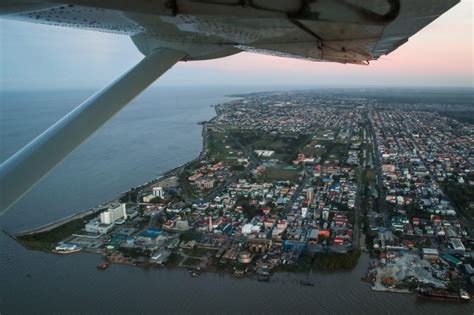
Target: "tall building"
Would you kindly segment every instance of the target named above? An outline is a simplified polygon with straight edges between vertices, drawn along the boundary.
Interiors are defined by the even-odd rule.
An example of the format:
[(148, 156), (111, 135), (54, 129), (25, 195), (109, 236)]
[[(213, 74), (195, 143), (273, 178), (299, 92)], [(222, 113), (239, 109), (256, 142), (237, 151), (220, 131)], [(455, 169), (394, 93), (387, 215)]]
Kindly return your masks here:
[(126, 206), (125, 204), (121, 204), (113, 208), (110, 208), (100, 214), (100, 220), (102, 224), (112, 224), (119, 219), (123, 219), (125, 220), (127, 219)]
[(213, 227), (212, 216), (209, 215), (208, 220), (209, 220), (208, 224), (208, 228), (209, 232), (212, 232), (213, 231)]
[(163, 198), (164, 194), (163, 188), (161, 187), (154, 187), (152, 192), (153, 196), (161, 198)]
[(309, 204), (311, 204), (313, 200), (314, 196), (314, 189), (311, 187), (306, 190), (306, 198), (309, 202)]

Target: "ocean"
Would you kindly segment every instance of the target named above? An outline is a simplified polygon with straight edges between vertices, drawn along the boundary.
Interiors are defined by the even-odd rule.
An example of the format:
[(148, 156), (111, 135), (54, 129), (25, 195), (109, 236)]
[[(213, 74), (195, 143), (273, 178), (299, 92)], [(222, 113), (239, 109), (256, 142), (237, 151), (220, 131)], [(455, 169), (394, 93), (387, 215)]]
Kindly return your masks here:
[[(370, 285), (359, 280), (367, 268), (368, 256), (362, 256), (357, 267), (349, 272), (314, 273), (315, 287), (303, 287), (298, 283), (305, 275), (281, 273), (273, 277), (270, 282), (264, 283), (249, 279), (234, 279), (228, 275), (207, 273), (198, 278), (191, 277), (186, 270), (146, 269), (128, 266), (113, 265), (106, 271), (99, 271), (94, 267), (101, 261), (98, 255), (81, 253), (64, 256), (26, 250), (1, 232), (0, 237), (0, 314), (22, 314), (81, 313), (85, 314), (212, 313), (264, 313), (399, 314), (472, 314), (474, 310), (472, 304), (421, 301), (414, 295), (371, 292)], [(121, 192), (154, 178), (167, 171), (196, 157), (202, 147), (201, 128), (196, 122), (212, 118), (215, 113), (211, 106), (231, 99), (227, 95), (273, 89), (268, 87), (190, 87), (176, 88), (152, 87), (141, 95), (84, 143), (0, 219), (0, 228), (13, 233), (39, 226), (107, 201), (115, 197)], [(0, 92), (0, 162), (5, 159), (94, 92), (85, 90), (59, 91), (42, 91)]]

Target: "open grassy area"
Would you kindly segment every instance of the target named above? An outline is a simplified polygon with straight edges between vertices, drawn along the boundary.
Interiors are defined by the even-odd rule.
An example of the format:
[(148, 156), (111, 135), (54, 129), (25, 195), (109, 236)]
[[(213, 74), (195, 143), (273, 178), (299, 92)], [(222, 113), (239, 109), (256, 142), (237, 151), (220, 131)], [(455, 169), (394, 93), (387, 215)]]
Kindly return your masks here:
[(328, 160), (331, 162), (329, 163), (334, 163), (336, 160), (340, 162), (346, 159), (348, 151), (348, 147), (347, 144), (336, 143), (333, 141), (331, 141), (322, 140), (318, 142), (325, 147), (325, 151), (321, 154), (322, 161)]
[(187, 178), (188, 173), (184, 172), (179, 176), (179, 182), (182, 193), (184, 197), (192, 198), (196, 198), (196, 195), (194, 194), (194, 190)]
[(471, 209), (470, 206), (474, 201), (474, 189), (470, 186), (466, 184), (454, 183), (447, 183), (442, 186), (445, 193), (452, 199), (456, 206), (462, 213), (466, 217), (472, 219), (474, 218), (474, 209)]
[(183, 263), (183, 265), (188, 266), (197, 266), (202, 262), (201, 259), (193, 258), (189, 257), (188, 259), (187, 257)]
[(306, 156), (312, 156), (316, 158), (320, 157), (326, 152), (326, 148), (324, 146), (316, 148), (315, 146), (316, 146), (319, 144), (317, 140), (312, 140), (312, 141), (303, 147), (302, 152)]
[(282, 265), (278, 267), (276, 271), (295, 272), (309, 272), (313, 267), (313, 270), (325, 270), (329, 271), (346, 270), (350, 270), (354, 268), (357, 264), (360, 254), (360, 250), (353, 250), (347, 253), (319, 253), (311, 254), (307, 252), (303, 253), (300, 257), (296, 265)]
[(266, 168), (262, 176), (263, 180), (265, 181), (282, 180), (286, 180), (295, 181), (298, 176), (298, 171), (296, 170), (286, 169), (274, 167), (269, 167), (267, 168)]
[(360, 250), (353, 250), (347, 253), (319, 253), (315, 254), (315, 258), (313, 262), (313, 267), (318, 270), (327, 270), (331, 271), (340, 270), (350, 270), (354, 268), (357, 264), (358, 260), (360, 256)]
[(310, 141), (310, 137), (305, 135), (297, 136), (290, 136), (272, 135), (267, 133), (234, 131), (231, 133), (242, 145), (247, 147), (251, 150), (266, 150), (275, 151), (275, 155), (270, 158), (276, 158), (288, 163), (292, 161), (300, 150)]
[(184, 232), (179, 236), (179, 240), (187, 242), (192, 240), (199, 241), (202, 239), (202, 233), (199, 232), (194, 230), (189, 230)]
[(364, 185), (368, 184), (371, 185), (375, 185), (376, 181), (376, 177), (375, 170), (365, 170), (363, 179), (363, 183)]
[(43, 250), (47, 250), (51, 249), (54, 245), (72, 234), (80, 231), (89, 220), (96, 216), (96, 214), (92, 214), (82, 218), (76, 219), (59, 226), (49, 231), (26, 235), (18, 236), (17, 239), (19, 241), (27, 247), (32, 249)]
[(298, 272), (302, 273), (304, 272), (308, 272), (311, 270), (313, 261), (313, 256), (309, 253), (302, 253), (300, 257), (297, 264), (287, 265), (280, 265), (276, 267), (275, 272)]
[(177, 267), (183, 258), (182, 256), (175, 252), (172, 252), (169, 257), (166, 263), (166, 266), (169, 267)]
[(237, 154), (238, 148), (232, 140), (223, 133), (209, 128), (207, 134), (209, 156), (213, 158), (217, 161), (227, 160), (229, 158), (236, 158)]

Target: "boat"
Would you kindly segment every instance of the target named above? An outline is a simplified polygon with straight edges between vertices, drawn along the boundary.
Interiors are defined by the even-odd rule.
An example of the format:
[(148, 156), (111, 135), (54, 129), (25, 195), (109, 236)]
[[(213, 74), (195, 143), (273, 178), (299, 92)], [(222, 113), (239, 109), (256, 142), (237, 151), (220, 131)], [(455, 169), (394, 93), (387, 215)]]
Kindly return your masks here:
[(101, 262), (98, 266), (97, 264), (97, 268), (100, 270), (104, 270), (107, 269), (110, 265), (111, 263), (108, 261), (105, 261)]
[(192, 271), (194, 272), (191, 272), (191, 276), (195, 277), (199, 277), (200, 275), (200, 273), (196, 271)]
[(469, 301), (470, 297), (469, 293), (462, 289), (458, 292), (452, 292), (445, 290), (440, 289), (424, 288), (421, 288), (417, 289), (417, 296), (423, 298), (428, 298), (441, 300), (464, 301)]

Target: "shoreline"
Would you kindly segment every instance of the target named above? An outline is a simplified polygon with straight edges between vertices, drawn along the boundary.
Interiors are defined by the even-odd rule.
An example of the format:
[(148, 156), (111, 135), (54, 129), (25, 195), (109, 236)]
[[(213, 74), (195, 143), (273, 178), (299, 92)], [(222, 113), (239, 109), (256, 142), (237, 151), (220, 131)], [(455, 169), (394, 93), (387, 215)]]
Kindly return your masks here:
[[(140, 185), (120, 193), (114, 198), (106, 202), (92, 208), (87, 209), (33, 229), (10, 235), (23, 246), (31, 250), (38, 250), (58, 255), (66, 255), (75, 253), (77, 252), (66, 252), (58, 253), (51, 249), (38, 247), (35, 244), (18, 238), (32, 236), (37, 234), (50, 232), (59, 227), (65, 226), (75, 220), (95, 216), (100, 212), (108, 208), (110, 204), (120, 202), (120, 198), (128, 194), (148, 188), (157, 182), (175, 176), (179, 177), (186, 167), (203, 159), (207, 153), (208, 149), (208, 124), (213, 122), (219, 115), (222, 107), (228, 102), (220, 104), (212, 105), (215, 113), (208, 121), (196, 122), (202, 126), (201, 132), (202, 140), (202, 148), (198, 155), (194, 158), (183, 164), (179, 165)], [(189, 265), (184, 262), (189, 258), (194, 259), (202, 259), (187, 255), (182, 260), (177, 263), (173, 263), (169, 266), (156, 264), (152, 262), (143, 262), (136, 259), (128, 258), (125, 260), (118, 260), (114, 259), (113, 254), (110, 250), (103, 248), (82, 248), (79, 252), (91, 254), (97, 254), (101, 256), (103, 261), (107, 261), (113, 264), (122, 264), (146, 268), (150, 267), (174, 269), (182, 269), (195, 270), (199, 273), (203, 272), (220, 273), (225, 273), (234, 278), (254, 278), (260, 281), (268, 281), (272, 274), (285, 272), (303, 274), (310, 272), (310, 270), (303, 269), (301, 270), (296, 267), (290, 268), (277, 269), (270, 274), (261, 274), (256, 270), (244, 275), (240, 275), (230, 268), (225, 267), (221, 269), (215, 266), (209, 266)], [(335, 272), (346, 272), (354, 269), (341, 267), (328, 271)], [(324, 267), (317, 271), (327, 271)], [(73, 232), (70, 236), (76, 236)], [(344, 255), (352, 255), (348, 253)]]
[(215, 115), (207, 121), (203, 122), (201, 131), (202, 141), (202, 148), (198, 155), (198, 156), (187, 162), (177, 166), (142, 184), (120, 193), (117, 197), (91, 208), (85, 209), (54, 221), (44, 224), (40, 226), (13, 234), (4, 230), (5, 233), (9, 236), (20, 242), (17, 238), (23, 236), (32, 235), (38, 233), (50, 231), (55, 228), (68, 223), (74, 220), (83, 218), (84, 217), (95, 214), (106, 209), (109, 204), (117, 202), (120, 198), (122, 196), (138, 189), (142, 189), (159, 181), (168, 177), (179, 175), (185, 167), (195, 162), (203, 157), (207, 150), (207, 124), (213, 121), (218, 115), (216, 107), (218, 105), (213, 105)]
[[(41, 249), (41, 242), (44, 242), (44, 250), (48, 252), (56, 252), (51, 250), (52, 244), (58, 244), (62, 254), (74, 253), (71, 246), (79, 246), (79, 251), (101, 255), (102, 265), (119, 264), (132, 265), (145, 268), (162, 267), (173, 269), (189, 269), (193, 277), (199, 276), (201, 272), (222, 273), (228, 274), (236, 278), (255, 278), (259, 281), (268, 281), (271, 275), (282, 272), (308, 274), (308, 280), (300, 282), (302, 285), (313, 286), (314, 284), (310, 279), (313, 269), (320, 271), (328, 270), (338, 272), (352, 270), (360, 258), (358, 231), (360, 213), (356, 212), (360, 205), (356, 206), (353, 230), (355, 234), (351, 240), (351, 247), (343, 253), (322, 248), (317, 252), (303, 249), (298, 254), (296, 249), (290, 257), (288, 253), (292, 244), (286, 245), (287, 238), (270, 238), (268, 234), (259, 242), (260, 237), (245, 248), (240, 244), (236, 246), (217, 236), (211, 236), (216, 227), (212, 227), (213, 217), (207, 213), (200, 213), (201, 217), (200, 225), (188, 225), (187, 214), (181, 223), (186, 223), (186, 227), (172, 228), (176, 222), (171, 222), (173, 216), (167, 217), (167, 210), (162, 206), (147, 206), (147, 204), (161, 202), (162, 195), (148, 195), (144, 205), (151, 210), (144, 217), (142, 212), (131, 232), (118, 232), (119, 236), (108, 234), (113, 227), (99, 234), (108, 236), (98, 241), (96, 235), (86, 234), (94, 232), (92, 228), (87, 229), (84, 235), (75, 234), (79, 229), (75, 220), (86, 222), (87, 216), (92, 216), (118, 202), (131, 204), (133, 199), (137, 199), (137, 207), (132, 210), (136, 213), (143, 209), (139, 207), (139, 197), (143, 190), (150, 190), (155, 186), (161, 186), (160, 181), (181, 179), (198, 163), (215, 163), (206, 161), (212, 159), (213, 148), (216, 142), (213, 132), (217, 127), (212, 123), (219, 119), (229, 102), (213, 106), (215, 114), (210, 120), (198, 122), (201, 126), (202, 148), (196, 157), (154, 178), (124, 192), (111, 201), (26, 232), (20, 233), (16, 237), (33, 236), (16, 240), (28, 248), (28, 241), (32, 245), (30, 249)], [(186, 195), (182, 186), (172, 186), (181, 189), (177, 199), (184, 205), (170, 208), (170, 213), (180, 213), (186, 206), (198, 208), (197, 205), (190, 206), (194, 199)], [(399, 293), (414, 293), (414, 291), (403, 287), (377, 286), (375, 281), (367, 281), (373, 283), (371, 291)], [(362, 173), (359, 168), (356, 178), (353, 182), (356, 188), (355, 202), (360, 203), (362, 183)], [(270, 250), (273, 241), (280, 246), (268, 255), (258, 255), (265, 250)], [(73, 238), (63, 238), (67, 232), (74, 237), (83, 237), (89, 240), (80, 240), (66, 244)], [(288, 204), (292, 203), (302, 190), (295, 189)], [(298, 187), (304, 187), (306, 170), (298, 183)], [(156, 244), (161, 231), (165, 232), (160, 246)], [(136, 229), (143, 230), (139, 235), (135, 244), (135, 233)], [(221, 230), (214, 235), (222, 234), (229, 223)], [(213, 197), (206, 195), (205, 200), (210, 201)], [(185, 231), (201, 235), (186, 235)], [(244, 153), (246, 147), (240, 144)], [(61, 242), (56, 242), (62, 234)], [(209, 219), (209, 228), (205, 225)], [(212, 249), (206, 246), (212, 243)], [(390, 281), (394, 281), (389, 277), (384, 277)], [(175, 220), (182, 220), (180, 215)], [(233, 242), (237, 239), (228, 237)], [(160, 196), (157, 202), (155, 196)], [(337, 214), (343, 217), (347, 214)], [(147, 243), (146, 239), (153, 240)], [(226, 149), (232, 148), (230, 144)], [(255, 255), (250, 250), (255, 250)]]

